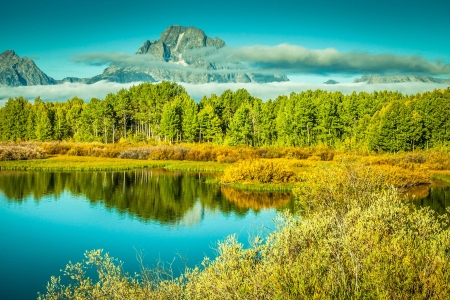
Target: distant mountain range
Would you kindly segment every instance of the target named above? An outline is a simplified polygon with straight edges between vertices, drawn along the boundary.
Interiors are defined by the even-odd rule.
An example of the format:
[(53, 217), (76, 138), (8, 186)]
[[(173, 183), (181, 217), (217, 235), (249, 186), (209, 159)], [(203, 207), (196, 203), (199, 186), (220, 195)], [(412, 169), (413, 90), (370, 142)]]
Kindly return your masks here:
[(450, 79), (446, 79), (434, 78), (429, 76), (411, 75), (378, 75), (364, 75), (359, 78), (357, 78), (353, 81), (356, 83), (364, 82), (370, 84), (393, 83), (418, 82), (427, 83), (433, 83), (450, 84)]
[(21, 59), (13, 50), (8, 50), (0, 54), (0, 84), (4, 85), (13, 86), (42, 85), (56, 84), (57, 81), (49, 77), (38, 68), (32, 60), (25, 57)]
[[(132, 65), (128, 63), (113, 63), (100, 74), (91, 78), (84, 78), (68, 77), (61, 80), (56, 80), (48, 76), (40, 70), (32, 60), (26, 57), (21, 58), (12, 50), (8, 50), (0, 54), (0, 85), (17, 86), (44, 85), (52, 85), (67, 82), (77, 82), (91, 84), (103, 80), (122, 83), (137, 82), (155, 82), (164, 80), (191, 83), (205, 83), (212, 82), (225, 83), (234, 82), (245, 83), (252, 82), (261, 83), (290, 81), (285, 75), (251, 73), (245, 70), (240, 62), (227, 61), (220, 63), (209, 62), (206, 56), (201, 53), (212, 51), (226, 47), (225, 42), (219, 38), (210, 38), (200, 29), (193, 27), (186, 27), (175, 25), (167, 28), (160, 36), (159, 40), (145, 41), (132, 57), (136, 59)], [(389, 83), (417, 82), (450, 84), (450, 79), (440, 79), (427, 76), (405, 75), (365, 75), (354, 80), (355, 83), (364, 82), (368, 84)], [(324, 84), (337, 84), (338, 82), (330, 79)]]
[(335, 80), (331, 79), (330, 79), (325, 82), (323, 83), (326, 84), (339, 84), (339, 82)]
[(285, 75), (269, 74), (257, 74), (238, 70), (243, 68), (239, 62), (211, 63), (202, 54), (191, 51), (204, 48), (217, 49), (226, 47), (225, 42), (217, 37), (213, 39), (205, 35), (204, 31), (195, 27), (169, 26), (160, 36), (159, 40), (147, 41), (137, 50), (136, 55), (149, 55), (148, 61), (158, 64), (146, 64), (146, 60), (142, 60), (143, 64), (130, 65), (113, 64), (104, 70), (102, 74), (89, 78), (68, 77), (61, 80), (56, 80), (48, 76), (37, 67), (32, 60), (25, 57), (21, 58), (12, 50), (8, 50), (0, 54), (0, 84), (13, 86), (36, 85), (48, 85), (69, 82), (78, 82), (90, 84), (102, 80), (124, 83), (140, 81), (154, 82), (164, 80), (191, 83), (200, 83), (217, 82), (221, 83), (236, 82), (255, 82), (259, 83), (289, 81)]

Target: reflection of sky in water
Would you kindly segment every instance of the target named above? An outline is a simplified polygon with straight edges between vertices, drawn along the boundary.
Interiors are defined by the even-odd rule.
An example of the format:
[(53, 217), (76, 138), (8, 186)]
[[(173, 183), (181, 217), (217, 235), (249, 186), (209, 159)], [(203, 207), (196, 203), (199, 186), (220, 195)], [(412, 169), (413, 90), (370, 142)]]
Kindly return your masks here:
[(114, 207), (106, 208), (102, 201), (91, 202), (82, 194), (77, 195), (63, 190), (57, 197), (44, 193), (37, 201), (32, 193), (20, 201), (7, 200), (4, 193), (0, 193), (0, 221), (3, 240), (0, 244), (2, 267), (0, 271), (1, 288), (0, 293), (6, 299), (26, 299), (35, 298), (37, 291), (45, 292), (45, 286), (51, 275), (62, 275), (59, 271), (70, 261), (81, 261), (84, 251), (100, 248), (123, 261), (125, 269), (130, 272), (139, 271), (139, 266), (136, 260), (136, 251), (145, 253), (144, 263), (150, 266), (155, 264), (157, 259), (170, 263), (176, 257), (173, 268), (177, 274), (185, 266), (178, 255), (188, 259), (187, 264), (191, 267), (201, 262), (205, 255), (213, 258), (217, 241), (233, 233), (238, 234), (239, 240), (247, 246), (249, 235), (262, 231), (267, 232), (273, 230), (274, 226), (272, 220), (276, 215), (275, 209), (264, 208), (257, 210), (248, 209), (235, 213), (232, 206), (228, 211), (223, 206), (205, 205), (198, 196), (192, 205), (178, 218), (172, 223), (163, 222), (153, 219), (142, 220), (138, 215), (121, 212)]

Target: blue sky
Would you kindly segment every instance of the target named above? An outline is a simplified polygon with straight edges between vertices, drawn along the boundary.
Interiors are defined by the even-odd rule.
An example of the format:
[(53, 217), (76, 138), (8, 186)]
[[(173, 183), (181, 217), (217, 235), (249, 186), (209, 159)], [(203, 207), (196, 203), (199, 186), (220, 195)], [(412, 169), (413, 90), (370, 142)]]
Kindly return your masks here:
[[(103, 68), (69, 61), (75, 54), (90, 52), (119, 52), (134, 53), (146, 39), (157, 39), (162, 31), (170, 25), (194, 26), (203, 29), (208, 36), (223, 38), (229, 47), (260, 45), (272, 46), (284, 43), (316, 50), (333, 48), (340, 52), (357, 51), (373, 54), (386, 53), (398, 55), (419, 55), (429, 60), (441, 59), (448, 63), (450, 59), (450, 0), (410, 1), (396, 0), (384, 1), (331, 1), (327, 0), (307, 1), (152, 1), (131, 0), (127, 1), (43, 0), (39, 1), (10, 1), (2, 3), (0, 13), (0, 52), (11, 48), (20, 56), (25, 56), (35, 59), (37, 65), (48, 75), (57, 79), (69, 76), (86, 77), (99, 74)], [(290, 75), (306, 76), (301, 73)]]
[[(144, 41), (158, 39), (160, 34), (170, 25), (193, 26), (204, 30), (208, 36), (222, 38), (229, 47), (218, 54), (239, 60), (249, 65), (266, 71), (286, 74), (291, 82), (267, 84), (219, 84), (211, 83), (199, 85), (183, 84), (190, 95), (197, 99), (212, 93), (220, 94), (227, 89), (246, 88), (254, 95), (264, 100), (308, 89), (338, 90), (344, 93), (380, 90), (396, 90), (409, 94), (444, 88), (449, 85), (412, 83), (400, 84), (354, 84), (353, 80), (363, 74), (380, 73), (392, 74), (401, 73), (414, 73), (450, 79), (450, 0), (389, 0), (367, 1), (342, 0), (288, 1), (281, 0), (239, 1), (166, 1), (132, 0), (124, 1), (52, 0), (26, 1), (3, 1), (0, 6), (0, 53), (11, 48), (20, 56), (32, 58), (40, 69), (49, 76), (58, 79), (70, 76), (82, 78), (100, 74), (109, 64), (96, 65), (87, 59), (93, 55), (101, 60), (105, 57), (132, 57)], [(77, 83), (49, 86), (8, 87), (0, 85), (0, 107), (10, 97), (23, 96), (31, 100), (38, 96), (47, 101), (64, 101), (74, 96), (79, 96), (88, 101), (93, 97), (102, 99), (106, 94), (133, 85), (101, 81), (91, 85)], [(329, 79), (334, 79), (342, 83), (337, 85), (322, 84)]]

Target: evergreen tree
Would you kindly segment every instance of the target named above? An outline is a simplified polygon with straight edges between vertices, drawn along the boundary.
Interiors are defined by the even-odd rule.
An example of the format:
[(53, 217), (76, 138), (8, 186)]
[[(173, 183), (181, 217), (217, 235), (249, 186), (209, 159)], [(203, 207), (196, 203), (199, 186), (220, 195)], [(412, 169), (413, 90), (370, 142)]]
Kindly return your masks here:
[(245, 104), (238, 108), (231, 121), (228, 132), (228, 137), (230, 145), (251, 145), (253, 138), (253, 133), (252, 122), (250, 117), (250, 113), (251, 109), (249, 105), (245, 105)]
[(216, 114), (215, 115), (214, 108), (210, 105), (206, 105), (198, 114), (198, 127), (199, 141), (208, 142), (220, 142), (222, 139), (222, 132), (220, 128), (220, 124), (221, 124), (220, 120)]

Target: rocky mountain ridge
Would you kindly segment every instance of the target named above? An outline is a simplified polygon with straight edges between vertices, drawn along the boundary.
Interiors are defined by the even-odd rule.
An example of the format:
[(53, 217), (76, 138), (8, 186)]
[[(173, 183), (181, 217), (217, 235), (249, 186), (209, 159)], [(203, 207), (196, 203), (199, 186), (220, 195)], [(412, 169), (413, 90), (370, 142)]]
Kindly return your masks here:
[(194, 53), (190, 50), (207, 49), (207, 48), (216, 49), (226, 47), (225, 42), (219, 38), (213, 38), (206, 36), (203, 30), (193, 27), (185, 27), (176, 25), (168, 27), (161, 35), (159, 39), (151, 41), (147, 39), (137, 51), (135, 55), (149, 55), (149, 61), (154, 61), (161, 62), (155, 67), (142, 66), (110, 65), (102, 74), (92, 78), (93, 81), (106, 80), (124, 83), (136, 81), (148, 81), (152, 82), (166, 80), (171, 81), (191, 83), (201, 83), (216, 82), (220, 83), (237, 82), (255, 82), (262, 83), (271, 82), (288, 81), (287, 77), (283, 75), (269, 74), (257, 74), (245, 72), (239, 62), (227, 62), (222, 64), (212, 63), (207, 60), (203, 55)]
[(117, 63), (113, 63), (100, 74), (91, 78), (84, 78), (68, 77), (61, 80), (56, 80), (43, 73), (28, 57), (20, 58), (11, 50), (6, 51), (0, 55), (0, 84), (13, 86), (30, 85), (46, 85), (59, 84), (67, 82), (91, 84), (103, 80), (122, 83), (137, 82), (154, 82), (166, 80), (170, 81), (192, 83), (200, 83), (217, 82), (221, 83), (236, 82), (254, 82), (263, 83), (270, 82), (289, 81), (285, 75), (267, 74), (259, 74), (246, 72), (240, 62), (211, 63), (200, 52), (195, 54), (191, 50), (219, 49), (227, 46), (225, 42), (217, 37), (213, 38), (206, 36), (203, 30), (193, 27), (186, 27), (175, 25), (165, 29), (158, 40), (146, 40), (134, 55), (145, 55), (141, 60), (141, 64), (130, 65)]
[(433, 77), (421, 75), (380, 75), (374, 74), (372, 75), (364, 75), (354, 80), (354, 83), (364, 82), (368, 84), (396, 83), (414, 82), (433, 83), (450, 84), (450, 79), (433, 78)]
[(0, 54), (0, 85), (17, 86), (47, 85), (58, 83), (53, 78), (49, 77), (38, 68), (34, 62), (34, 61), (26, 57), (21, 58), (12, 50), (7, 50)]

